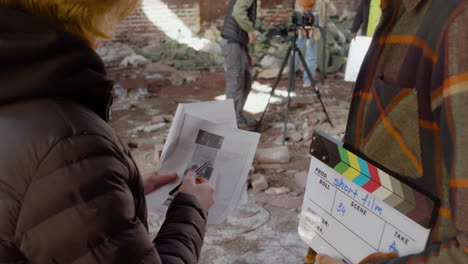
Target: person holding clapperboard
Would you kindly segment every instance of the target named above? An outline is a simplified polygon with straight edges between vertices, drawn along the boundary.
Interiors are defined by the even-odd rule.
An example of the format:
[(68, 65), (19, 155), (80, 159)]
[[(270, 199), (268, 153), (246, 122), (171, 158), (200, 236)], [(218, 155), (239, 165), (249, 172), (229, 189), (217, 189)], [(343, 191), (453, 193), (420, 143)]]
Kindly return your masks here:
[[(344, 142), (347, 148), (363, 157), (391, 170), (415, 185), (438, 197), (440, 201), (440, 207), (436, 222), (425, 250), (419, 254), (399, 257), (396, 252), (388, 254), (376, 253), (361, 261), (363, 263), (468, 263), (468, 161), (468, 70), (468, 32), (465, 27), (468, 16), (468, 0), (431, 1), (427, 0), (382, 0), (382, 17), (356, 83), (354, 90)], [(341, 261), (322, 255), (317, 255), (317, 264), (342, 263)]]

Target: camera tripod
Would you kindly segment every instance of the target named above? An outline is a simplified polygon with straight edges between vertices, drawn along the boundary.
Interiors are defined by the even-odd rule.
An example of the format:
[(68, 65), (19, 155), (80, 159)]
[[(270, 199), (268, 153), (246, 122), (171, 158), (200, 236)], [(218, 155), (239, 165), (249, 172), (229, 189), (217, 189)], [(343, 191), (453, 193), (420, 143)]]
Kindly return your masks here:
[[(291, 100), (291, 92), (295, 90), (295, 65), (296, 53), (304, 67), (306, 73), (311, 81), (311, 84), (321, 104), (323, 112), (325, 113), (327, 120), (326, 120), (333, 128), (334, 126), (329, 116), (325, 106), (323, 102), (321, 94), (312, 75), (309, 68), (306, 63), (303, 55), (296, 43), (298, 36), (298, 28), (292, 27), (286, 30), (287, 38), (291, 43), (288, 49), (287, 54), (283, 60), (280, 70), (276, 78), (269, 97), (267, 104), (263, 113), (257, 125), (256, 130), (258, 132), (261, 126), (262, 122), (270, 104), (271, 99), (274, 94), (277, 87), (281, 79), (284, 70), (289, 61), (288, 84), (288, 91), (287, 106), (285, 110), (284, 117), (285, 115), (283, 134), (283, 145), (285, 145), (287, 133), (287, 127), (289, 115), (289, 111)], [(323, 28), (317, 27), (321, 31), (323, 37), (325, 33)], [(292, 38), (287, 32), (293, 32)]]

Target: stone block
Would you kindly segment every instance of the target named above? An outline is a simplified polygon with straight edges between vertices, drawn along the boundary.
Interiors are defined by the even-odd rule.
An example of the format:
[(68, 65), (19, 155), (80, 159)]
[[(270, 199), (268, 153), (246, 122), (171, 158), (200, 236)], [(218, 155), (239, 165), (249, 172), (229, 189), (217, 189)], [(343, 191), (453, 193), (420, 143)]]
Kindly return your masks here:
[(291, 189), (287, 187), (271, 187), (266, 190), (265, 193), (272, 195), (281, 195), (286, 194), (292, 191), (291, 190)]
[(288, 163), (290, 160), (290, 154), (289, 150), (287, 146), (282, 146), (278, 147), (268, 148), (262, 149), (258, 149), (255, 155), (255, 160), (260, 163), (268, 164), (275, 163)]
[(269, 187), (269, 185), (264, 175), (260, 174), (255, 174), (251, 176), (252, 180), (251, 184), (252, 186), (252, 192), (255, 193), (261, 192)]
[(304, 171), (298, 173), (296, 173), (294, 177), (295, 181), (295, 183), (299, 186), (302, 191), (305, 191), (306, 186), (307, 182), (308, 172)]
[(287, 209), (299, 208), (302, 205), (304, 197), (302, 196), (298, 197), (282, 196), (276, 196), (270, 203), (270, 205), (275, 207)]

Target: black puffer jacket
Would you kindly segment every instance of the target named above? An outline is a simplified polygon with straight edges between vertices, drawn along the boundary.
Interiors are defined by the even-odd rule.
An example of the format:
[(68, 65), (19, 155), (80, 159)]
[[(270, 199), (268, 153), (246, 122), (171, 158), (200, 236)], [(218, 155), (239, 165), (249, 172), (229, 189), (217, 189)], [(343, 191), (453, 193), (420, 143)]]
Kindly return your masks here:
[(107, 80), (102, 62), (93, 50), (81, 39), (33, 16), (0, 6), (0, 263), (197, 263), (205, 230), (206, 218), (194, 196), (181, 194), (174, 200), (163, 226), (155, 241), (150, 241), (147, 229), (147, 213), (141, 177), (129, 151), (106, 122), (111, 101), (111, 82)]

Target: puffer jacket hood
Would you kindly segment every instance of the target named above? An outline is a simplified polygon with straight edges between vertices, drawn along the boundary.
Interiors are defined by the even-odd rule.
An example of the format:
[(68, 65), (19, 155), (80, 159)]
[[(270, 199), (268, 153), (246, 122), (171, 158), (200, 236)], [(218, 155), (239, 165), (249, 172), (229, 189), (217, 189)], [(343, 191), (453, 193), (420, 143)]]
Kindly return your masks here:
[(74, 101), (90, 109), (107, 121), (108, 113), (112, 98), (111, 94), (112, 82), (106, 79), (104, 66), (102, 61), (92, 48), (82, 39), (55, 26), (39, 18), (32, 16), (21, 11), (0, 6), (0, 106), (20, 101), (44, 98), (62, 98)]

